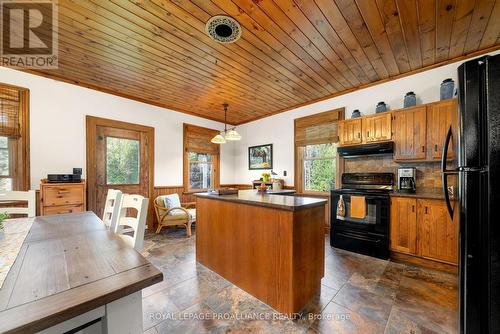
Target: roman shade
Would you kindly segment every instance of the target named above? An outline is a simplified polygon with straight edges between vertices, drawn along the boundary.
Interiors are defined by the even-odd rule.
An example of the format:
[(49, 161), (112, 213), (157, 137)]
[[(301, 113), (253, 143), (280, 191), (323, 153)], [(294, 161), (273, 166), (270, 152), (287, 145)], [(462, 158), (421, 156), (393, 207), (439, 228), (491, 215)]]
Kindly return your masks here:
[(20, 127), (19, 116), (21, 108), (21, 94), (19, 90), (7, 87), (0, 87), (0, 136), (5, 136), (11, 138), (20, 138)]
[(219, 131), (189, 124), (184, 124), (184, 144), (185, 152), (208, 153), (206, 154), (219, 155), (220, 146), (217, 144), (211, 143), (212, 138), (219, 133)]
[(338, 121), (344, 119), (344, 108), (337, 109), (300, 118), (295, 119), (295, 146), (302, 146), (337, 142), (339, 138), (338, 133)]

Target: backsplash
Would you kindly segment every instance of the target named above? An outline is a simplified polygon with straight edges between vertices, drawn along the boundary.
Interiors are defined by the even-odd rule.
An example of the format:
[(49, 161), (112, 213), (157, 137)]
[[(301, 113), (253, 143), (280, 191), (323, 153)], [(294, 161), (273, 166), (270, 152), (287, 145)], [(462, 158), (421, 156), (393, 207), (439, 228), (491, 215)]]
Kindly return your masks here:
[(416, 185), (417, 189), (442, 188), (442, 182), (439, 161), (433, 162), (408, 162), (398, 163), (394, 162), (393, 157), (386, 155), (381, 155), (379, 156), (371, 156), (345, 159), (345, 165), (344, 172), (349, 173), (383, 172), (387, 173), (390, 172), (395, 175), (395, 183), (396, 181), (397, 169), (400, 167), (415, 167), (417, 171)]

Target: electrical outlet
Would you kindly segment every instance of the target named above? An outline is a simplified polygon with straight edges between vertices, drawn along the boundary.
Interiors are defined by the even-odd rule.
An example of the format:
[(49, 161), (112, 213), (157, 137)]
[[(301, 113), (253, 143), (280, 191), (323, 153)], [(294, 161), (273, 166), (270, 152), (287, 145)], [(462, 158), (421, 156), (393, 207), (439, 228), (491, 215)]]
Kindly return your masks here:
[(283, 171), (283, 174), (286, 178), (287, 174), (287, 171), (285, 171), (287, 170)]

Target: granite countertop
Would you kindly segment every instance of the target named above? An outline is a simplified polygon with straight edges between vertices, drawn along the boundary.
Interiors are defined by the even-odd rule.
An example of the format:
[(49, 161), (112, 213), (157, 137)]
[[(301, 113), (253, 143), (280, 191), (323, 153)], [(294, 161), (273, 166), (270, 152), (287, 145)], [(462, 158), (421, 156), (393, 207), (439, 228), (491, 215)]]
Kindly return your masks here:
[[(390, 194), (391, 196), (398, 197), (411, 197), (415, 198), (432, 199), (440, 199), (444, 200), (445, 199), (443, 190), (439, 188), (425, 188), (421, 189), (417, 189), (415, 193), (407, 193), (395, 191)], [(452, 198), (452, 196), (449, 197)]]
[(198, 193), (194, 196), (205, 198), (246, 204), (264, 207), (274, 208), (291, 211), (296, 211), (302, 209), (318, 206), (325, 205), (328, 200), (317, 198), (298, 196), (291, 196), (268, 193), (259, 193), (255, 190), (240, 190), (238, 194), (224, 195), (216, 195), (208, 193)]

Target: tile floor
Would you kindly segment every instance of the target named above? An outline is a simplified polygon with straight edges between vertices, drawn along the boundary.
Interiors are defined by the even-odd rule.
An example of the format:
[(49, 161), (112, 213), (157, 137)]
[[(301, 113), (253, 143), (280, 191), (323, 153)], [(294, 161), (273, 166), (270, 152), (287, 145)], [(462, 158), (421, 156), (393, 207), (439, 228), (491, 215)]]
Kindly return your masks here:
[(301, 316), (294, 319), (284, 319), (271, 308), (195, 261), (195, 234), (189, 239), (185, 239), (185, 229), (164, 229), (160, 235), (147, 234), (144, 255), (164, 273), (164, 281), (148, 288), (143, 291), (143, 327), (146, 334), (182, 333), (386, 333), (456, 333), (458, 308), (457, 283), (456, 275), (381, 260), (337, 249), (330, 247), (328, 237), (325, 238), (325, 276), (322, 281), (321, 291), (304, 309)]

